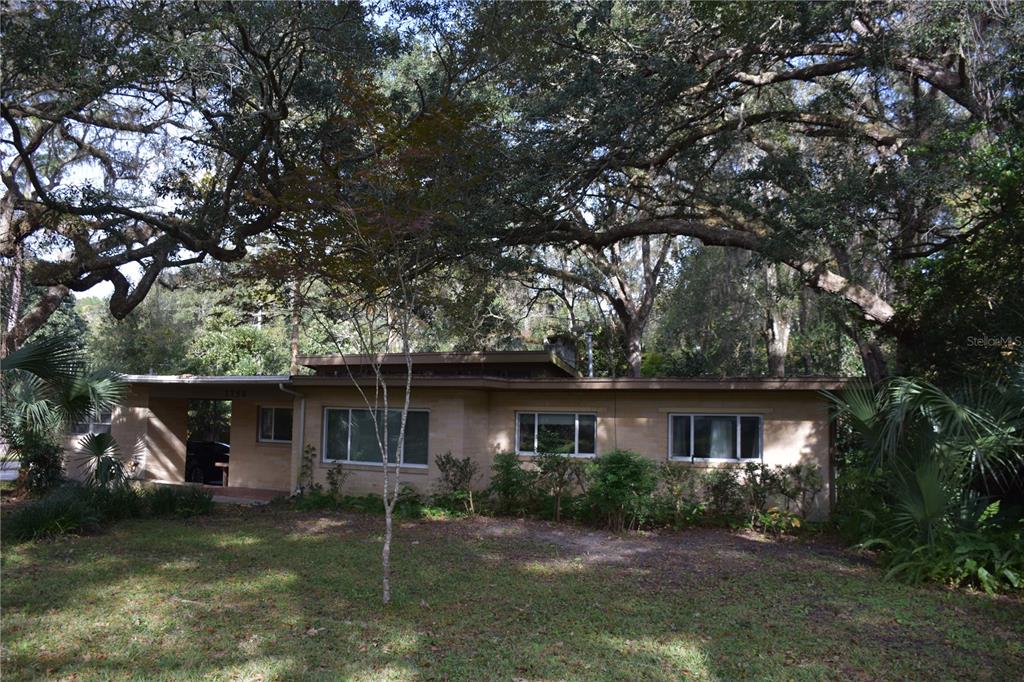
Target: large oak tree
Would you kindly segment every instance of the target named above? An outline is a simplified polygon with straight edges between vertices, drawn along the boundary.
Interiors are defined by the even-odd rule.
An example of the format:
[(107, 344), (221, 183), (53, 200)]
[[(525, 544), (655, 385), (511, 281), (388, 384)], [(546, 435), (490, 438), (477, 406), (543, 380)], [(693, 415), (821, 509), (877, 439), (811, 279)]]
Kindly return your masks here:
[[(513, 243), (554, 243), (598, 250), (623, 240), (652, 235), (678, 235), (755, 252), (795, 271), (804, 285), (844, 300), (852, 313), (846, 327), (861, 351), (867, 373), (877, 379), (888, 371), (878, 340), (879, 329), (898, 338), (904, 321), (897, 314), (905, 272), (936, 253), (958, 248), (1008, 214), (1006, 201), (980, 201), (986, 190), (970, 171), (973, 155), (993, 148), (1006, 158), (1014, 155), (1022, 54), (1016, 47), (1024, 23), (1020, 6), (965, 3), (795, 3), (750, 5), (727, 3), (566, 3), (520, 6), (489, 3), (476, 8), (477, 42), (468, 41), (466, 49), (488, 64), (496, 92), (507, 93), (506, 110), (496, 121), (511, 143), (505, 192), (514, 211), (504, 238)], [(622, 201), (617, 220), (591, 220), (596, 202)]]
[(229, 262), (245, 257), (254, 238), (278, 226), (293, 209), (289, 192), (308, 183), (312, 169), (328, 165), (337, 175), (375, 153), (362, 125), (380, 40), (360, 3), (79, 3), (24, 3), (5, 11), (2, 33), (3, 81), (0, 165), (5, 192), (0, 202), (0, 253), (7, 261), (5, 281), (19, 294), (22, 276), (45, 292), (33, 307), (20, 311), (18, 296), (10, 297), (4, 346), (9, 352), (40, 327), (69, 291), (84, 291), (103, 281), (111, 284), (110, 312), (121, 318), (139, 304), (164, 270), (211, 259)]

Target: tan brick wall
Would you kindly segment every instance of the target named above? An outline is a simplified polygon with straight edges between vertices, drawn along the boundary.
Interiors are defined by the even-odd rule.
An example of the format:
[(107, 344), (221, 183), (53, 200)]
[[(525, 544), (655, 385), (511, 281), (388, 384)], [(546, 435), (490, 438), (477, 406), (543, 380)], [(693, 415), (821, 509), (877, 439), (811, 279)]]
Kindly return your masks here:
[[(493, 454), (514, 449), (516, 411), (592, 412), (597, 414), (597, 454), (617, 448), (634, 450), (658, 462), (668, 461), (668, 414), (675, 412), (761, 415), (764, 421), (764, 463), (771, 465), (787, 465), (802, 462), (816, 463), (826, 475), (828, 468), (828, 418), (826, 401), (812, 392), (754, 391), (732, 392), (639, 392), (571, 391), (557, 393), (541, 391), (460, 391), (448, 389), (421, 389), (413, 392), (412, 407), (430, 410), (429, 469), (403, 469), (402, 480), (426, 494), (432, 491), (440, 475), (435, 464), (435, 456), (449, 451), (457, 457), (471, 456), (480, 469), (479, 488), (489, 483)], [(328, 466), (320, 461), (322, 442), (322, 418), (324, 406), (361, 407), (357, 392), (334, 388), (307, 389), (306, 440), (317, 449), (316, 480), (325, 485)], [(343, 467), (352, 473), (346, 483), (346, 492), (353, 494), (381, 491), (381, 467), (347, 464)], [(828, 500), (827, 487), (819, 497), (819, 506)], [(392, 405), (401, 405), (401, 397), (392, 397)], [(718, 464), (697, 463), (692, 466), (722, 466)]]
[[(150, 415), (148, 404), (148, 392), (145, 386), (130, 386), (121, 405), (115, 407), (112, 414), (111, 435), (117, 443), (120, 451), (125, 458), (136, 458), (139, 462), (144, 462), (147, 450), (147, 428)], [(81, 459), (79, 455), (81, 436), (69, 436), (66, 445), (67, 458), (66, 465), (67, 475), (74, 480), (84, 480), (89, 473), (81, 466)]]
[(148, 402), (149, 414), (145, 438), (145, 454), (143, 478), (147, 480), (157, 480), (173, 482), (184, 482), (187, 433), (187, 418), (188, 400), (176, 398), (157, 398), (151, 397)]
[[(481, 469), (489, 470), (490, 462), (486, 445), (487, 429), (487, 394), (483, 391), (471, 391), (425, 389), (413, 392), (410, 409), (429, 410), (428, 468), (402, 467), (400, 480), (427, 494), (432, 492), (440, 475), (435, 463), (437, 455), (450, 452), (457, 457), (470, 456), (477, 460)], [(331, 388), (308, 388), (302, 391), (306, 398), (306, 406), (304, 443), (311, 445), (317, 450), (314, 468), (315, 481), (326, 486), (326, 474), (335, 465), (323, 463), (323, 416), (325, 407), (366, 408), (363, 400), (355, 389)], [(345, 493), (350, 494), (380, 493), (383, 483), (382, 466), (351, 463), (342, 466), (350, 474), (345, 483)], [(402, 395), (397, 392), (389, 396), (389, 405), (394, 409), (402, 406)], [(296, 457), (302, 448), (295, 447)], [(295, 462), (296, 472), (300, 462)]]
[[(617, 448), (634, 450), (658, 462), (667, 461), (668, 416), (671, 412), (760, 414), (764, 421), (764, 463), (774, 465), (815, 462), (828, 480), (828, 414), (826, 401), (813, 391), (770, 391), (501, 391), (422, 388), (413, 391), (411, 407), (430, 411), (429, 464), (427, 468), (404, 467), (400, 479), (427, 495), (434, 490), (439, 478), (435, 457), (448, 451), (457, 457), (473, 457), (481, 472), (477, 484), (481, 489), (489, 482), (493, 454), (514, 449), (516, 411), (564, 411), (597, 413), (597, 454)], [(325, 407), (366, 407), (357, 391), (338, 387), (308, 387), (300, 390), (306, 396), (303, 439), (300, 443), (300, 400), (233, 399), (232, 413), (230, 485), (291, 491), (296, 483), (304, 442), (315, 447), (314, 478), (324, 486), (330, 465), (322, 462), (323, 415)], [(146, 452), (146, 477), (175, 481), (183, 480), (187, 400), (147, 397), (145, 387), (136, 387), (122, 407), (115, 411), (112, 431), (125, 452)], [(293, 405), (293, 444), (266, 444), (257, 442), (257, 407)], [(351, 495), (381, 491), (382, 467), (368, 464), (344, 464), (350, 474), (344, 490)], [(389, 396), (392, 408), (403, 404), (400, 391)], [(819, 499), (819, 508), (826, 509), (829, 492), (826, 487)]]
[(242, 399), (233, 399), (231, 407), (231, 426), (230, 435), (229, 486), (289, 491), (292, 443), (271, 443), (258, 441), (258, 417), (259, 407), (280, 407), (293, 408), (293, 439), (297, 437), (297, 413), (291, 401), (266, 401)]

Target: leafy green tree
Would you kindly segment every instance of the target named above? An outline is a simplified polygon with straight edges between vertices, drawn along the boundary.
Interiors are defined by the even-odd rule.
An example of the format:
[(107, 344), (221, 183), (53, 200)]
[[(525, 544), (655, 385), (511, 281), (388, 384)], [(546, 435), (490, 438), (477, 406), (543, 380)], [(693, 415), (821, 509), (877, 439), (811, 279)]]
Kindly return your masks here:
[[(609, 4), (478, 5), (470, 14), (476, 23), (465, 53), (487, 64), (495, 89), (508, 94), (500, 124), (507, 130), (506, 179), (500, 188), (513, 206), (499, 223), (501, 237), (514, 244), (558, 243), (601, 249), (625, 239), (657, 234), (687, 236), (709, 244), (744, 249), (791, 269), (804, 286), (836, 298), (848, 308), (843, 330), (858, 347), (866, 372), (876, 380), (891, 370), (882, 339), (901, 326), (897, 311), (904, 300), (903, 267), (921, 267), (938, 252), (961, 248), (966, 235), (983, 231), (1012, 208), (1011, 192), (988, 191), (1009, 184), (1020, 194), (1015, 173), (998, 180), (945, 170), (958, 167), (966, 150), (995, 149), (1001, 159), (1012, 159), (1006, 139), (1018, 125), (1021, 58), (1014, 46), (1024, 18), (1021, 8), (967, 3), (874, 5), (799, 3), (724, 6), (709, 3)], [(598, 220), (595, 206), (612, 200), (626, 208), (615, 221)]]
[(184, 359), (184, 365), (190, 373), (216, 375), (255, 375), (288, 373), (287, 341), (279, 330), (263, 329), (250, 326), (232, 327), (212, 327), (199, 329), (192, 339)]
[(186, 365), (185, 359), (195, 324), (180, 308), (175, 292), (164, 291), (158, 288), (137, 308), (120, 320), (107, 315), (101, 315), (90, 332), (88, 346), (91, 362), (96, 367), (116, 370), (128, 374), (166, 373), (171, 374), (182, 373)]

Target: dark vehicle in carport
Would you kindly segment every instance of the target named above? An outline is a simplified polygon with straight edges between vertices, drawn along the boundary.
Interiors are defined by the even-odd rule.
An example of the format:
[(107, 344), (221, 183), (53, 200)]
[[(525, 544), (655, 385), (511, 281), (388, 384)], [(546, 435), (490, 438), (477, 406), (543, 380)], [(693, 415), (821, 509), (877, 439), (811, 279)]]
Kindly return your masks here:
[(186, 448), (186, 481), (211, 485), (223, 485), (227, 472), (226, 468), (229, 461), (230, 446), (224, 443), (209, 441), (188, 441)]

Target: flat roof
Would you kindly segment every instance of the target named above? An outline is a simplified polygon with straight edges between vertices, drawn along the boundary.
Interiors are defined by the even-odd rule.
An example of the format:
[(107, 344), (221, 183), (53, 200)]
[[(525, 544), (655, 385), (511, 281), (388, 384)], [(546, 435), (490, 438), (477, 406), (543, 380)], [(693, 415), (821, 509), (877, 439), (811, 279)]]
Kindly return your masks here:
[[(586, 378), (575, 377), (517, 378), (419, 376), (413, 375), (412, 382), (413, 387), (430, 388), (462, 388), (520, 390), (696, 390), (716, 391), (739, 390), (802, 390), (806, 391), (839, 390), (863, 378), (833, 377), (740, 377), (724, 378), (704, 377), (682, 378)], [(224, 376), (180, 375), (148, 375), (121, 375), (125, 382), (139, 384), (186, 385), (225, 385), (246, 386), (283, 384), (296, 387), (311, 386), (352, 386), (352, 379), (346, 376), (288, 375)], [(404, 384), (405, 376), (390, 377), (390, 386)], [(373, 377), (358, 378), (360, 385), (373, 385)]]
[[(791, 377), (785, 378), (765, 377), (717, 378), (708, 377), (688, 378), (584, 378), (580, 377), (550, 378), (437, 377), (413, 375), (411, 383), (413, 387), (430, 388), (467, 388), (521, 390), (699, 390), (801, 390), (805, 391), (840, 390), (861, 379), (840, 377)], [(291, 385), (296, 387), (311, 386), (351, 386), (353, 381), (348, 377), (305, 375), (292, 376)], [(359, 378), (358, 382), (362, 385), (373, 384), (374, 378)], [(405, 377), (395, 377), (394, 385), (405, 382)]]
[(122, 380), (128, 383), (153, 384), (205, 384), (212, 385), (235, 384), (266, 384), (289, 383), (291, 375), (189, 375), (128, 374), (119, 376)]
[[(470, 365), (552, 365), (569, 376), (577, 376), (576, 370), (554, 352), (550, 350), (532, 351), (444, 352), (415, 352), (407, 354), (415, 367), (446, 365), (454, 367)], [(402, 353), (384, 353), (375, 355), (369, 354), (345, 354), (301, 355), (297, 357), (297, 363), (310, 368), (341, 367), (365, 367), (371, 365), (378, 365), (391, 367), (405, 365), (407, 360), (406, 355)]]

